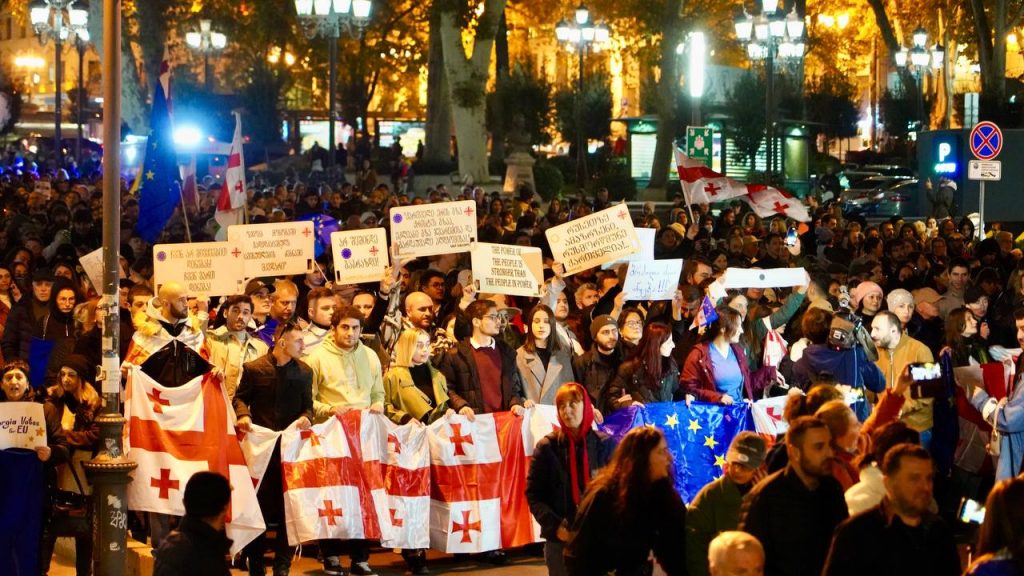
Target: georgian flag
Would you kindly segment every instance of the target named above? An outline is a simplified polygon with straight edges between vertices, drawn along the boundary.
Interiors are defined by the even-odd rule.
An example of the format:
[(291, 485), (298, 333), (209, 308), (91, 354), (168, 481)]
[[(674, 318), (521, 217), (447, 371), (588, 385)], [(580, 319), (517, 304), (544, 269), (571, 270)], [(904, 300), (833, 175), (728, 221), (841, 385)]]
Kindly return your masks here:
[(439, 420), (428, 427), (431, 453), (431, 520), (430, 543), (432, 548), (450, 553), (482, 552), (521, 546), (538, 541), (538, 532), (525, 498), (525, 488), (528, 465), (524, 441), (524, 421), (508, 412), (477, 415), (472, 423), (464, 416), (452, 415)]
[(747, 185), (747, 194), (743, 199), (749, 204), (757, 215), (763, 218), (777, 216), (784, 216), (802, 222), (808, 222), (811, 218), (806, 208), (800, 199), (794, 197), (778, 189), (762, 185)]
[(134, 510), (182, 516), (184, 512), (183, 496), (186, 483), (194, 473), (207, 470), (217, 472), (227, 477), (233, 488), (226, 529), (228, 537), (232, 539), (232, 553), (236, 553), (265, 530), (265, 526), (251, 475), (243, 456), (235, 430), (235, 418), (220, 376), (210, 373), (195, 378), (180, 387), (166, 388), (144, 373), (140, 367), (132, 365), (129, 372), (125, 413), (128, 424), (125, 443), (126, 454), (138, 464), (128, 488), (128, 505)]
[(381, 545), (386, 548), (417, 549), (430, 547), (430, 446), (426, 428), (410, 422), (399, 427), (388, 421), (386, 433), (387, 455), (383, 465), (383, 480), (387, 501), (387, 513), (381, 523), (391, 524), (392, 538), (382, 540)]
[(236, 124), (232, 142), (229, 150), (228, 163), (224, 178), (224, 185), (218, 198), (216, 207), (215, 218), (220, 227), (216, 235), (216, 240), (225, 240), (228, 226), (244, 223), (244, 210), (247, 201), (241, 121), (240, 114), (235, 113)]
[(788, 430), (788, 424), (782, 416), (788, 395), (765, 398), (750, 404), (751, 412), (756, 432), (774, 439)]
[(747, 192), (746, 186), (708, 168), (702, 161), (690, 159), (682, 150), (675, 148), (675, 155), (678, 173), (683, 191), (688, 204), (701, 204), (718, 202), (736, 197), (744, 196)]
[(267, 469), (278, 439), (283, 432), (274, 431), (264, 427), (252, 424), (249, 432), (236, 431), (244, 458), (247, 464), (254, 487), (258, 490)]

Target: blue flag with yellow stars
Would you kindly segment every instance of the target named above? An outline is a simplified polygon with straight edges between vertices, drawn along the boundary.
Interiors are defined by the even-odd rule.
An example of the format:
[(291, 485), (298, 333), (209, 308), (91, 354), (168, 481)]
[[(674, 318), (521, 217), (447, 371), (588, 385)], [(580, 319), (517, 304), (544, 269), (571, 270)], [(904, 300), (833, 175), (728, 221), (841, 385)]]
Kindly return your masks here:
[(754, 429), (749, 405), (743, 401), (729, 406), (693, 401), (689, 407), (685, 402), (659, 403), (624, 408), (609, 415), (600, 429), (611, 436), (616, 444), (630, 429), (641, 426), (656, 426), (665, 434), (667, 445), (673, 457), (675, 487), (684, 501), (689, 504), (704, 486), (722, 475), (727, 450), (733, 438), (741, 431)]
[(173, 140), (173, 134), (167, 100), (161, 83), (157, 81), (153, 103), (149, 132), (144, 160), (139, 177), (139, 214), (136, 230), (141, 237), (151, 244), (155, 243), (181, 200), (180, 192), (181, 182)]
[(315, 257), (318, 258), (330, 247), (331, 243), (330, 237), (332, 233), (340, 230), (340, 226), (337, 220), (331, 216), (319, 213), (309, 213), (299, 217), (295, 221), (300, 221), (307, 220), (312, 222), (316, 233), (314, 245), (315, 253)]

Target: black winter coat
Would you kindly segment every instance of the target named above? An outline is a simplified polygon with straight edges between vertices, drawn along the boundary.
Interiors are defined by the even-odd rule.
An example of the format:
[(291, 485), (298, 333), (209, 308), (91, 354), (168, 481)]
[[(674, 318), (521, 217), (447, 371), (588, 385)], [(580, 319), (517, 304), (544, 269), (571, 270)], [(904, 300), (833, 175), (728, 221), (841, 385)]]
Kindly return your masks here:
[(581, 355), (573, 359), (572, 364), (575, 378), (578, 383), (582, 384), (589, 394), (593, 405), (603, 411), (604, 409), (600, 404), (603, 392), (610, 382), (615, 378), (618, 367), (622, 362), (622, 355), (619, 351), (607, 356), (602, 354), (593, 346)]
[[(531, 512), (541, 527), (541, 536), (547, 540), (555, 541), (558, 528), (564, 525), (567, 531), (577, 512), (577, 505), (573, 502), (568, 456), (569, 443), (566, 434), (561, 430), (555, 430), (539, 441), (535, 448), (527, 479), (526, 496)], [(607, 463), (612, 448), (605, 435), (592, 431), (586, 435), (586, 447), (591, 479), (595, 478), (599, 469)], [(576, 445), (577, 473), (578, 481), (583, 484), (582, 457), (583, 445)], [(581, 497), (585, 492), (585, 486), (579, 489)]]
[(216, 530), (208, 524), (199, 519), (186, 515), (182, 520), (178, 528), (169, 535), (154, 554), (155, 558), (154, 576), (230, 576), (227, 559), (231, 542), (224, 533)]
[[(476, 413), (484, 413), (484, 406), (479, 374), (473, 351), (472, 345), (467, 338), (448, 350), (442, 358), (437, 368), (444, 374), (449, 387), (451, 408), (457, 412), (467, 405)], [(503, 342), (495, 337), (495, 344), (502, 358), (502, 380), (501, 384), (502, 410), (509, 410), (513, 406), (523, 404), (525, 396), (522, 380), (516, 365), (516, 352)]]
[(0, 348), (6, 361), (17, 359), (28, 360), (32, 337), (40, 335), (42, 331), (42, 319), (37, 319), (34, 314), (33, 297), (29, 295), (13, 306), (9, 314)]
[(309, 366), (298, 360), (293, 360), (282, 366), (278, 367), (272, 353), (267, 353), (261, 357), (245, 363), (233, 403), (237, 418), (249, 416), (253, 423), (277, 431), (283, 430), (300, 417), (305, 416), (313, 423), (312, 372)]

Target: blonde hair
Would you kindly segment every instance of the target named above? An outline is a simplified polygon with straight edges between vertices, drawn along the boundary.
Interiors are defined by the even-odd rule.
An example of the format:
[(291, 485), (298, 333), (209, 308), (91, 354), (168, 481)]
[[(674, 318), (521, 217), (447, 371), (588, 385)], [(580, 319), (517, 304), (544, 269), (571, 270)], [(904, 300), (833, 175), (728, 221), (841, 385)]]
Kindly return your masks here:
[(415, 352), (417, 340), (422, 336), (427, 336), (429, 340), (429, 334), (423, 330), (406, 329), (402, 331), (398, 338), (394, 348), (394, 356), (395, 360), (394, 365), (407, 368), (413, 366), (412, 358)]

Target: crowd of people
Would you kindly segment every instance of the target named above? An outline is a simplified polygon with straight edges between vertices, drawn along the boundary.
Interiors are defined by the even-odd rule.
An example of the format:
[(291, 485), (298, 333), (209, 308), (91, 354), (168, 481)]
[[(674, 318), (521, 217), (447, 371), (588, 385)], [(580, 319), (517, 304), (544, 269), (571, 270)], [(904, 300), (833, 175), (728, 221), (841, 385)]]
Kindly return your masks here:
[[(307, 427), (354, 409), (382, 413), (398, 424), (427, 425), (448, 414), (522, 413), (537, 403), (556, 406), (560, 427), (537, 445), (525, 494), (542, 531), (545, 562), (551, 574), (770, 574), (1024, 574), (1024, 478), (1024, 395), (1018, 359), (1024, 340), (1024, 266), (1009, 231), (978, 239), (971, 221), (846, 221), (836, 205), (810, 206), (814, 219), (803, 226), (780, 217), (765, 221), (739, 204), (693, 206), (693, 221), (681, 197), (666, 214), (644, 205), (634, 224), (656, 230), (654, 258), (685, 260), (672, 300), (635, 302), (623, 295), (626, 265), (567, 274), (548, 246), (544, 230), (611, 206), (608, 190), (542, 203), (527, 189), (510, 198), (471, 187), (396, 194), (385, 184), (308, 188), (300, 183), (265, 186), (257, 180), (248, 190), (250, 224), (328, 214), (347, 230), (384, 226), (391, 206), (458, 200), (476, 201), (480, 241), (539, 246), (546, 262), (540, 299), (478, 293), (467, 253), (394, 260), (379, 282), (359, 285), (334, 284), (329, 250), (312, 273), (293, 277), (249, 279), (242, 294), (200, 300), (172, 281), (154, 288), (151, 248), (135, 230), (140, 203), (123, 189), (120, 302), (122, 358), (147, 370), (164, 386), (180, 386), (211, 365), (222, 373), (240, 429)], [(99, 396), (94, 385), (104, 309), (77, 259), (100, 245), (101, 195), (97, 184), (56, 174), (46, 195), (25, 179), (4, 178), (0, 312), (3, 400), (44, 402), (49, 445), (36, 451), (45, 464), (48, 493), (90, 490), (78, 463), (97, 452)], [(637, 428), (615, 446), (592, 425), (631, 405), (673, 401), (731, 404), (785, 395), (788, 432), (776, 439), (742, 432), (728, 449), (721, 475), (686, 506), (671, 481), (672, 455), (657, 428)], [(183, 520), (150, 513), (132, 535), (152, 543), (158, 575), (224, 573), (224, 563), (189, 561), (198, 554), (224, 555), (224, 486), (206, 474), (186, 489)], [(285, 537), (279, 449), (257, 494), (271, 535), (246, 546), (242, 561), (250, 574), (288, 574), (293, 553)], [(798, 286), (723, 290), (718, 281), (729, 268), (804, 268), (807, 280)], [(369, 541), (321, 541), (317, 547), (326, 574), (371, 574)], [(961, 504), (988, 501), (987, 513), (970, 565), (957, 552)], [(216, 189), (186, 208), (192, 242), (213, 239)], [(46, 573), (52, 553), (54, 506), (46, 504), (39, 573)], [(179, 210), (165, 229), (160, 242), (185, 242), (185, 221)], [(76, 548), (78, 576), (90, 574), (90, 538), (80, 534)], [(412, 573), (429, 573), (424, 549), (401, 551)], [(481, 556), (496, 565), (507, 562), (506, 550)], [(716, 309), (713, 322), (702, 322), (707, 302)]]

